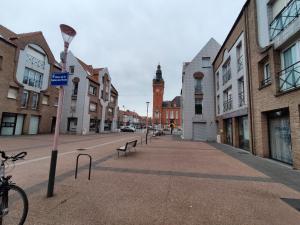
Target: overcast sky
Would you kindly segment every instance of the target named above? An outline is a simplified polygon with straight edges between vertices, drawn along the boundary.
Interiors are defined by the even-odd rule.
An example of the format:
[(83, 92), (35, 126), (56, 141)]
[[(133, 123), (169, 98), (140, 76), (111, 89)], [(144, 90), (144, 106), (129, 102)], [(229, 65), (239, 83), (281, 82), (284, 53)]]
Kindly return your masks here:
[(172, 100), (176, 95), (180, 95), (182, 63), (191, 60), (196, 55), (209, 39), (213, 37), (222, 44), (246, 0), (109, 0), (42, 0), (27, 0), (25, 1), (1, 1), (0, 23), (17, 33), (22, 33), (36, 31), (42, 31), (55, 57), (59, 61), (59, 53), (63, 47), (62, 40), (59, 29), (59, 24), (64, 23), (74, 27), (78, 33), (69, 49), (79, 58), (95, 67), (108, 67), (112, 78), (112, 82), (119, 92), (119, 107), (136, 111), (142, 115), (146, 115), (146, 101), (152, 102), (152, 80), (155, 74), (157, 64), (161, 63), (165, 87), (164, 100)]

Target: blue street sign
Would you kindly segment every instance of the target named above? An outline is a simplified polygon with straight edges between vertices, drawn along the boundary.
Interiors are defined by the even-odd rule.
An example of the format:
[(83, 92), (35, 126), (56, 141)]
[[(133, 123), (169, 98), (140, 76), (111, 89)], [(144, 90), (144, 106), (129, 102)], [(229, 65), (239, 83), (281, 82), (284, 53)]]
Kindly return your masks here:
[(68, 84), (68, 79), (69, 73), (67, 72), (55, 72), (57, 73), (53, 73), (51, 77), (51, 86), (67, 86)]

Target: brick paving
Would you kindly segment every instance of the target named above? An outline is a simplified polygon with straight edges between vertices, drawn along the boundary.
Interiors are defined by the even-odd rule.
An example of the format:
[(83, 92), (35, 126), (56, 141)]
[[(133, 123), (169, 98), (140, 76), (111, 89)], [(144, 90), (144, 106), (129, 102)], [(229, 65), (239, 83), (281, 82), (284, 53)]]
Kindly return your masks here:
[[(154, 138), (149, 145), (139, 145), (136, 152), (131, 153), (126, 157), (117, 158), (114, 146), (101, 153), (94, 154), (94, 161), (91, 181), (87, 181), (87, 164), (82, 164), (77, 180), (74, 180), (74, 170), (67, 170), (58, 175), (54, 197), (50, 199), (45, 199), (45, 190), (46, 182), (26, 188), (30, 201), (30, 211), (27, 224), (34, 225), (60, 225), (141, 224), (148, 224), (181, 225), (185, 224), (240, 225), (266, 225), (299, 224), (300, 218), (300, 213), (285, 200), (300, 199), (300, 194), (297, 190), (286, 185), (278, 179), (262, 170), (254, 169), (251, 164), (245, 162), (240, 158), (249, 156), (237, 153), (240, 157), (234, 157), (234, 149), (205, 143), (181, 141), (167, 136)], [(283, 166), (281, 171), (289, 168)], [(260, 164), (267, 160), (261, 159)]]

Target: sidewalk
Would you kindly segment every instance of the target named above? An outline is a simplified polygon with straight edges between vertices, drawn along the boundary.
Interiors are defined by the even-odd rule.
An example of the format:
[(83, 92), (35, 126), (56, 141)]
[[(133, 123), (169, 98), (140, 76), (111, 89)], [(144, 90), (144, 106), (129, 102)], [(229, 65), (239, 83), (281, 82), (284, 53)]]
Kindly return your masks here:
[[(281, 183), (282, 179), (277, 179), (274, 175), (267, 173), (263, 169), (257, 170), (252, 167), (250, 155), (240, 154), (240, 159), (231, 149), (221, 146), (198, 142), (191, 142), (174, 140), (171, 136), (154, 138), (148, 146), (138, 146), (137, 152), (125, 157), (116, 158), (115, 151), (94, 160), (91, 182), (87, 180), (87, 173), (86, 166), (80, 171), (77, 181), (73, 178), (73, 170), (56, 184), (55, 197), (50, 199), (45, 198), (45, 189), (37, 189), (30, 191), (30, 211), (27, 224), (34, 225), (98, 225), (102, 224), (129, 225), (137, 224), (162, 225), (182, 225), (186, 224), (227, 225), (299, 225), (300, 213), (281, 199), (300, 199), (300, 194), (296, 188), (293, 189)], [(285, 170), (281, 168), (274, 174)], [(223, 148), (219, 151), (214, 147)]]

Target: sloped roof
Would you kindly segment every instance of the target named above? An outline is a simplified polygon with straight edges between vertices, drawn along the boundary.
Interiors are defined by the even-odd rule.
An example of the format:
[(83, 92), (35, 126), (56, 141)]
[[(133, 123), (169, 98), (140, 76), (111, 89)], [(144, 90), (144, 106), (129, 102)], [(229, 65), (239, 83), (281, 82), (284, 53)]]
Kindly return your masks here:
[(177, 107), (181, 107), (181, 98), (180, 96), (176, 96), (172, 101), (163, 101), (162, 105), (164, 108)]
[(76, 57), (76, 59), (77, 59), (79, 63), (85, 71), (87, 74), (87, 78), (93, 81), (94, 82), (99, 84), (98, 77), (99, 73), (97, 71), (99, 70), (94, 70), (92, 66), (93, 65), (88, 65), (85, 63), (80, 59)]

